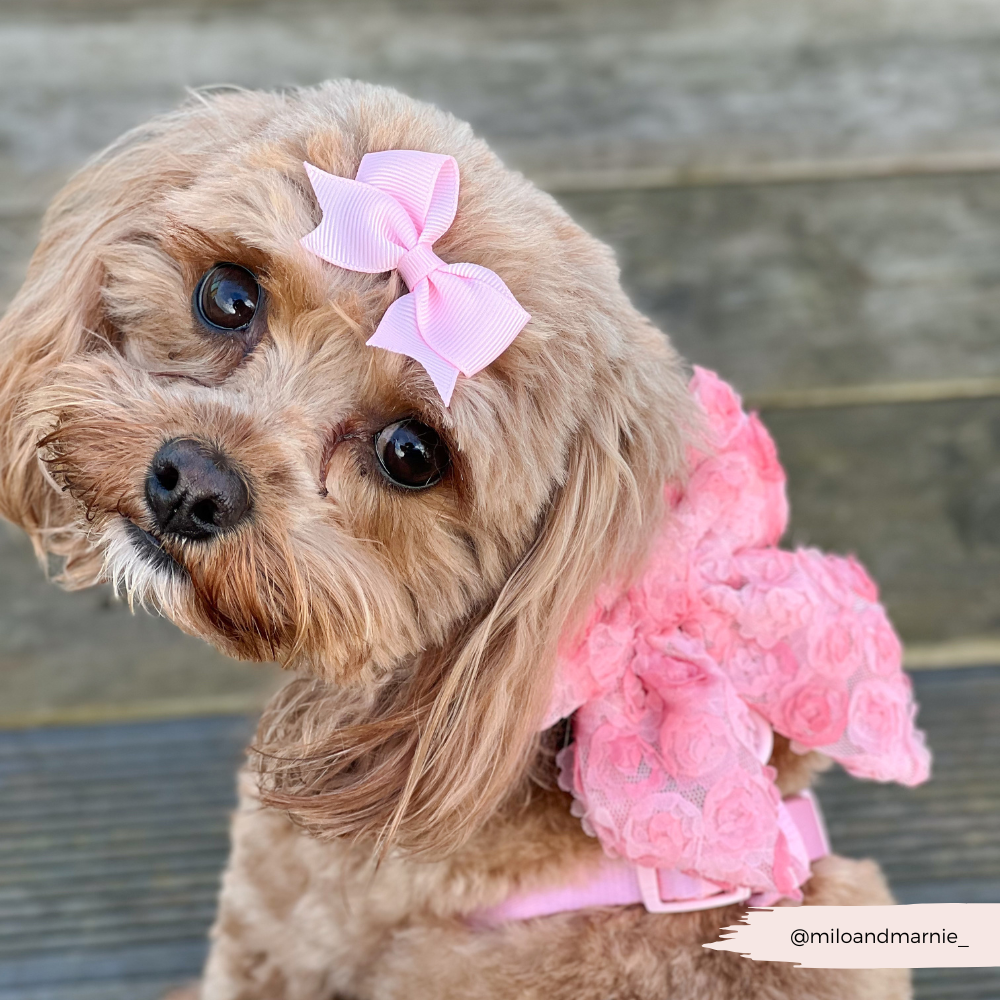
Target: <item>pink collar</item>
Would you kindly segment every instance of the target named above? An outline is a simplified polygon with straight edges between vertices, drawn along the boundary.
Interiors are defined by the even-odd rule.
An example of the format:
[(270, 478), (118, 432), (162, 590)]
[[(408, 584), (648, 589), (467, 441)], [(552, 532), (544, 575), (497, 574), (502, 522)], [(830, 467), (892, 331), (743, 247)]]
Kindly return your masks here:
[[(514, 894), (499, 905), (479, 912), (472, 920), (477, 926), (491, 927), (513, 920), (522, 920), (594, 907), (643, 904), (650, 913), (678, 913), (713, 908), (746, 901), (751, 905), (771, 906), (781, 897), (774, 893), (754, 893), (747, 887), (728, 889), (708, 880), (693, 877), (675, 869), (656, 869), (604, 856), (582, 881), (568, 885)], [(786, 798), (779, 805), (779, 824), (795, 850), (811, 861), (829, 855), (830, 848), (819, 804), (809, 790)]]
[[(681, 876), (727, 894), (750, 892), (797, 899), (810, 868), (768, 763), (772, 731), (786, 735), (794, 752), (822, 751), (855, 776), (914, 785), (928, 778), (930, 756), (913, 722), (916, 711), (910, 684), (901, 667), (901, 648), (869, 577), (854, 559), (831, 556), (807, 548), (789, 552), (776, 547), (788, 523), (785, 479), (773, 442), (756, 416), (744, 413), (738, 395), (715, 375), (697, 368), (690, 389), (704, 411), (710, 446), (690, 453), (686, 488), (667, 487), (669, 513), (659, 534), (651, 540), (647, 568), (626, 592), (608, 587), (599, 593), (584, 628), (562, 645), (547, 726), (572, 714), (574, 742), (559, 755), (560, 785), (574, 796), (573, 811), (612, 859), (624, 859), (619, 879), (635, 880), (640, 869), (657, 870), (667, 897), (676, 897), (676, 879)], [(602, 874), (597, 887), (620, 883)]]

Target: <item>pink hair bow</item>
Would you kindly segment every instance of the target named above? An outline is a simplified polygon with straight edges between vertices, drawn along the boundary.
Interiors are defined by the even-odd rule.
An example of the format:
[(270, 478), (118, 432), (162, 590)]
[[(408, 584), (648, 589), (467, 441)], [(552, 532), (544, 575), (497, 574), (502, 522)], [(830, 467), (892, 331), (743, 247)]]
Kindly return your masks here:
[(304, 247), (329, 262), (350, 270), (373, 273), (397, 270), (410, 291), (391, 304), (367, 344), (412, 357), (425, 368), (447, 407), (460, 371), (468, 377), (485, 368), (507, 348), (530, 318), (496, 273), (471, 263), (446, 264), (430, 248), (452, 225), (457, 209), (459, 181), (458, 164), (452, 156), (409, 150), (393, 150), (365, 154), (354, 180), (330, 174), (306, 162), (305, 168), (324, 215), (320, 225), (300, 241)]

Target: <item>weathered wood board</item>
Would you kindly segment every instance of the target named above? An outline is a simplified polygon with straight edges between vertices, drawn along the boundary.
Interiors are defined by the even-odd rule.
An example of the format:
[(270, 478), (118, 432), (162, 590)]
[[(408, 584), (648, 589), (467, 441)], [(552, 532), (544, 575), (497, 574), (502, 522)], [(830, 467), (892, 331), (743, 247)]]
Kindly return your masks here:
[[(917, 789), (855, 781), (837, 769), (822, 777), (818, 789), (835, 852), (854, 857), (872, 857), (879, 861), (899, 902), (996, 902), (1000, 897), (1000, 788), (993, 776), (1000, 752), (1000, 668), (930, 672), (914, 677), (916, 694), (921, 706), (918, 723), (926, 731), (935, 759), (931, 782)], [(917, 1000), (993, 1000), (1000, 995), (1000, 969), (919, 969), (914, 974)]]
[(10, 300), (22, 283), (30, 257), (36, 243), (41, 216), (35, 211), (21, 213), (0, 214), (0, 310), (5, 309)]
[(611, 5), (590, 0), (488, 3), (465, 0), (348, 0), (336, 3), (74, 2), (7, 0), (0, 37), (0, 161), (23, 175), (67, 170), (127, 128), (176, 103), (188, 86), (223, 83), (269, 87), (314, 83), (338, 75), (382, 81), (439, 104), (474, 123), (514, 164), (534, 173), (629, 166), (717, 167), (726, 164), (1000, 151), (995, 99), (1000, 83), (1000, 7), (985, 0), (913, 0), (903, 6), (887, 0), (757, 0), (751, 5), (734, 0), (626, 0)]
[(857, 553), (880, 585), (890, 614), (906, 640), (934, 641), (963, 636), (1000, 634), (1000, 399), (929, 404), (765, 413), (765, 421), (775, 436), (789, 479), (792, 519), (789, 541), (834, 551)]
[[(1000, 668), (983, 668), (957, 671), (931, 671), (913, 676), (920, 707), (917, 723), (926, 733), (934, 758), (932, 779), (917, 789), (857, 781), (837, 769), (821, 777), (818, 788), (834, 850), (851, 857), (874, 857), (881, 863), (899, 902), (994, 902), (1000, 899), (1000, 823), (1000, 787), (991, 775), (1000, 757)], [(1000, 988), (1000, 970), (994, 970), (996, 986)]]
[(153, 724), (102, 726), (0, 733), (0, 1000), (157, 1000), (169, 986), (197, 973), (205, 953), (205, 931), (214, 913), (220, 871), (226, 857), (228, 814), (234, 800), (234, 772), (253, 727), (244, 716)]
[(625, 284), (639, 307), (668, 332), (685, 357), (718, 371), (748, 393), (832, 385), (1000, 375), (1000, 178), (1000, 174), (824, 183), (722, 186), (559, 195), (575, 219), (615, 247)]

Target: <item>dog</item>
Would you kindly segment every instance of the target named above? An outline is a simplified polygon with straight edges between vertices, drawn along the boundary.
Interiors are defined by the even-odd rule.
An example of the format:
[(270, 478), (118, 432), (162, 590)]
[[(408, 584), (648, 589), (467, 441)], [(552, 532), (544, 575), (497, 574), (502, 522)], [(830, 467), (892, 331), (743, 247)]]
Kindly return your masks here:
[[(603, 856), (554, 777), (565, 724), (538, 732), (551, 692), (561, 638), (579, 624), (601, 584), (640, 572), (652, 532), (667, 516), (663, 485), (685, 482), (687, 453), (704, 432), (682, 359), (622, 292), (613, 255), (452, 116), (388, 89), (343, 80), (283, 94), (213, 90), (125, 135), (76, 174), (49, 207), (25, 282), (0, 325), (0, 513), (26, 530), (42, 560), (59, 559), (59, 583), (74, 589), (103, 581), (237, 658), (278, 661), (294, 675), (267, 707), (240, 783), (229, 858), (203, 980), (183, 995), (204, 1000), (321, 1000), (402, 997), (897, 1000), (911, 995), (904, 970), (803, 970), (703, 948), (744, 912), (740, 903), (685, 913), (652, 913), (640, 905), (600, 906), (487, 926), (472, 918), (518, 891), (561, 881)], [(458, 378), (448, 406), (425, 368), (402, 353), (365, 346), (388, 309), (407, 291), (399, 274), (334, 267), (301, 243), (324, 219), (304, 162), (336, 177), (354, 178), (366, 153), (414, 149), (453, 158), (462, 177), (454, 222), (433, 246), (443, 260), (472, 262), (496, 274), (531, 320), (481, 372)], [(876, 863), (829, 856), (813, 862), (803, 904), (884, 904), (893, 901)], [(785, 796), (805, 790), (825, 761), (776, 736), (769, 763)]]

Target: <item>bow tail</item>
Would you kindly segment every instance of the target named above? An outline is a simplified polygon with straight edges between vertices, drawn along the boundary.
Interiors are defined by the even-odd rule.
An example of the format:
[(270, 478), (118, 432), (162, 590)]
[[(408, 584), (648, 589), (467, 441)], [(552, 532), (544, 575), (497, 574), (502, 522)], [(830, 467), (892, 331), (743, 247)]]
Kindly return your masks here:
[(456, 367), (431, 348), (420, 335), (417, 319), (415, 296), (411, 293), (394, 301), (387, 310), (372, 337), (366, 342), (367, 346), (375, 346), (413, 358), (423, 366), (441, 396), (446, 407), (450, 404), (459, 371)]

